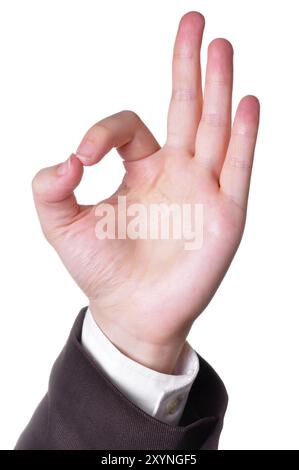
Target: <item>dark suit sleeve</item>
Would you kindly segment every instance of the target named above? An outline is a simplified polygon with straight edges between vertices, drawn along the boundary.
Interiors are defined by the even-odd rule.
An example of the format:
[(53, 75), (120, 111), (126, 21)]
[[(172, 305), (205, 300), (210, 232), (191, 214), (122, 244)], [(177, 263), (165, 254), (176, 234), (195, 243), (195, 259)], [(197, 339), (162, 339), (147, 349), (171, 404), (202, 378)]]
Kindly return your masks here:
[(200, 357), (200, 371), (193, 385), (179, 426), (166, 424), (148, 415), (126, 398), (110, 381), (100, 369), (81, 345), (81, 332), (86, 308), (79, 313), (64, 349), (54, 364), (50, 377), (48, 391), (36, 410), (31, 420), (21, 435), (16, 445), (16, 449), (42, 449), (46, 450), (67, 449), (97, 450), (132, 449), (159, 450), (168, 449), (217, 449), (227, 403), (227, 394), (222, 381), (208, 364)]

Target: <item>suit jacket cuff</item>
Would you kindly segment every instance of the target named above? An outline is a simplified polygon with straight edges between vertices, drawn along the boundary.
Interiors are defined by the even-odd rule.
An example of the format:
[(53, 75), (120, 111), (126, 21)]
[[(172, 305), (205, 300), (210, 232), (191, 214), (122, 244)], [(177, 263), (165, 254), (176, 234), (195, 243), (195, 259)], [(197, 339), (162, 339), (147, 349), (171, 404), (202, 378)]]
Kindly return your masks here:
[(18, 441), (15, 449), (95, 449), (105, 449), (109, 450), (120, 449), (144, 449), (148, 450), (179, 449), (217, 449), (227, 403), (227, 394), (224, 386), (216, 372), (200, 357), (201, 370), (194, 382), (179, 425), (166, 424), (145, 413), (120, 392), (101, 370), (81, 344), (81, 334), (86, 308), (83, 308), (77, 317), (65, 347), (56, 361), (51, 372), (48, 391)]

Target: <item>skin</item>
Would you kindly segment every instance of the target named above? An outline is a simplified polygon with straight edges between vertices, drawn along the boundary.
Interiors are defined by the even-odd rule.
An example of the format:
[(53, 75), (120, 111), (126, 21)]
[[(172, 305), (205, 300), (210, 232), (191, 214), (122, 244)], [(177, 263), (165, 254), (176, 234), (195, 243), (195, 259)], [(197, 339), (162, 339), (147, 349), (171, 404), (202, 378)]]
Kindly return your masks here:
[[(166, 143), (161, 147), (137, 115), (130, 111), (122, 111), (95, 124), (85, 135), (75, 155), (71, 155), (66, 162), (40, 171), (33, 179), (33, 190), (36, 207), (44, 234), (61, 258), (67, 269), (88, 298), (94, 319), (110, 341), (126, 355), (144, 365), (164, 373), (172, 373), (193, 322), (210, 302), (229, 266), (241, 240), (245, 222), (250, 179), (259, 120), (259, 103), (256, 97), (246, 96), (240, 102), (231, 125), (231, 109), (233, 70), (233, 48), (226, 39), (216, 39), (209, 44), (204, 93), (201, 86), (200, 50), (204, 24), (204, 17), (196, 12), (189, 12), (181, 20), (174, 46), (173, 65), (173, 90), (169, 108)], [(96, 164), (112, 147), (116, 148), (123, 159), (126, 172), (123, 181), (115, 194), (106, 200), (117, 207), (116, 195), (127, 195), (128, 203), (202, 203), (204, 208), (204, 228), (202, 249), (194, 251), (185, 251), (183, 240), (98, 240), (94, 232), (98, 219), (95, 215), (95, 206), (78, 205), (73, 191), (81, 181), (84, 167)]]

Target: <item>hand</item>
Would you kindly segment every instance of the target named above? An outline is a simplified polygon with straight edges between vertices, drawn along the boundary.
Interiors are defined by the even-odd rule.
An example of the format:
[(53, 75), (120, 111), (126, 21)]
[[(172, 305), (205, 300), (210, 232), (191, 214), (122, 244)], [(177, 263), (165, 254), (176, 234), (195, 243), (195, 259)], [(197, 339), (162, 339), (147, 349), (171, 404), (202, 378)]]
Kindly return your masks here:
[[(167, 140), (162, 149), (142, 121), (132, 112), (124, 111), (100, 121), (87, 132), (78, 149), (65, 163), (41, 170), (33, 180), (34, 197), (41, 224), (46, 237), (57, 251), (66, 267), (89, 299), (91, 310), (96, 321), (108, 338), (122, 351), (130, 357), (151, 368), (167, 373), (172, 371), (193, 322), (211, 300), (231, 262), (241, 239), (245, 221), (250, 178), (259, 119), (259, 102), (254, 96), (247, 96), (241, 100), (231, 128), (231, 110), (233, 67), (233, 50), (229, 42), (223, 39), (216, 39), (209, 45), (204, 98), (201, 89), (200, 50), (205, 19), (198, 12), (185, 14), (180, 23), (175, 43), (173, 61), (173, 88), (169, 110)], [(114, 146), (123, 158), (126, 172), (118, 191), (106, 201), (118, 206), (116, 196), (125, 194), (129, 203), (141, 202), (147, 206), (151, 203), (202, 203), (204, 212), (203, 231), (203, 244), (200, 250), (185, 251), (183, 240), (167, 240), (97, 239), (95, 232), (96, 223), (95, 206), (82, 206), (78, 204), (73, 192), (81, 179), (84, 166), (96, 164)]]

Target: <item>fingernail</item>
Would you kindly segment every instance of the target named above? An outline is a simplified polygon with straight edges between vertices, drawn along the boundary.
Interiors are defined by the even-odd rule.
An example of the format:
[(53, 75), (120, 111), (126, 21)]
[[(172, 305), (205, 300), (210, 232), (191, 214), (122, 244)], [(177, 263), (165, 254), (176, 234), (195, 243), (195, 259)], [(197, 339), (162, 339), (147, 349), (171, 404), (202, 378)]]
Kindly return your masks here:
[(58, 164), (57, 171), (58, 175), (63, 175), (67, 173), (70, 167), (71, 163), (71, 158), (70, 156), (67, 160), (59, 165)]
[(76, 154), (79, 159), (86, 160), (93, 158), (96, 154), (96, 150), (95, 146), (93, 142), (89, 140), (83, 140), (79, 146), (76, 152)]

